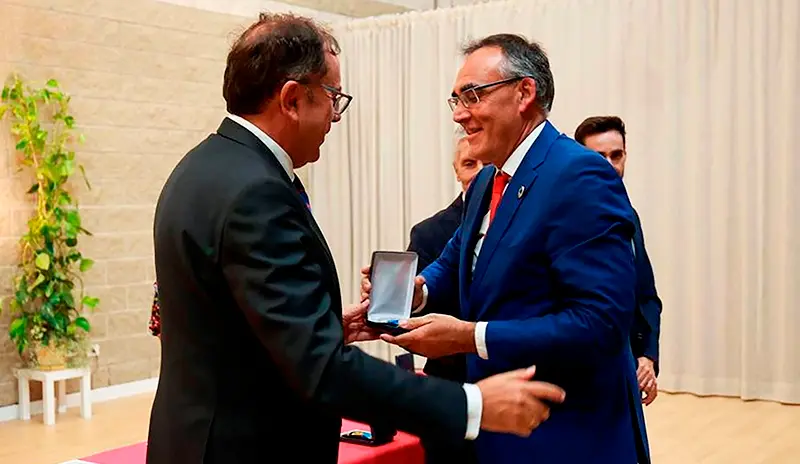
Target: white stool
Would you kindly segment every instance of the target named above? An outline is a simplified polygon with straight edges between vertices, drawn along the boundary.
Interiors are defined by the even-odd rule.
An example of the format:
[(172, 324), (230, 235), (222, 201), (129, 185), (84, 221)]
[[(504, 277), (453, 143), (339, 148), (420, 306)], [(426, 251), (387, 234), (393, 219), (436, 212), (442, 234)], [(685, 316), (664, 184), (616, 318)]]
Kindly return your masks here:
[(32, 369), (19, 369), (14, 373), (18, 380), (19, 408), (19, 419), (24, 420), (30, 420), (30, 380), (42, 382), (43, 388), (43, 404), (44, 424), (49, 425), (55, 424), (55, 382), (58, 382), (58, 410), (60, 414), (66, 412), (66, 380), (80, 377), (80, 398), (81, 416), (85, 419), (90, 419), (92, 414), (91, 393), (91, 371), (89, 367), (51, 371), (44, 371)]

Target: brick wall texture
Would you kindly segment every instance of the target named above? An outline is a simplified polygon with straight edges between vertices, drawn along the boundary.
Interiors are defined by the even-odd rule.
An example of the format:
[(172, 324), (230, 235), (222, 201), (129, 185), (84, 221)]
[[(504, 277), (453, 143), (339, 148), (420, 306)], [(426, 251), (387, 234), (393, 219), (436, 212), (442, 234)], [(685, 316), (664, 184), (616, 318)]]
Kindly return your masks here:
[[(95, 388), (158, 376), (159, 344), (147, 331), (153, 280), (152, 221), (155, 202), (166, 177), (183, 154), (217, 127), (224, 114), (221, 85), (227, 48), (250, 19), (144, 0), (0, 0), (0, 79), (15, 71), (41, 85), (50, 77), (59, 80), (63, 89), (73, 96), (72, 105), (78, 128), (87, 137), (77, 156), (84, 165), (93, 188), (89, 191), (74, 182), (86, 226), (95, 236), (83, 238), (82, 252), (97, 262), (85, 281), (88, 290), (102, 301), (90, 318), (93, 324), (93, 340), (100, 345), (100, 357), (93, 360), (93, 384)], [(24, 195), (28, 182), (15, 173), (13, 146), (4, 122), (0, 127), (0, 295), (9, 294), (11, 272), (16, 261), (17, 239), (24, 229), (31, 208)], [(19, 361), (7, 335), (8, 313), (0, 314), (0, 406), (17, 403), (17, 391), (11, 368)]]

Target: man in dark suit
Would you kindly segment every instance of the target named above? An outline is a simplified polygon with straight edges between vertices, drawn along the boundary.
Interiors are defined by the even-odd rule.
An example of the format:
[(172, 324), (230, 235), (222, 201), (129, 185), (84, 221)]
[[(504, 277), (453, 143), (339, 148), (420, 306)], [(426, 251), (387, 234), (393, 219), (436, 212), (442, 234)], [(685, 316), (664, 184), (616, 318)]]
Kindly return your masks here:
[[(453, 164), (457, 180), (462, 186), (462, 192), (449, 206), (417, 224), (411, 229), (408, 250), (416, 252), (419, 256), (418, 261), (417, 274), (434, 261), (441, 253), (461, 223), (463, 208), (463, 196), (472, 180), (482, 167), (482, 163), (470, 155), (464, 131), (460, 126), (456, 132), (457, 138)], [(453, 463), (468, 464), (474, 457), (474, 452), (466, 441), (458, 445), (431, 440), (423, 440), (427, 464)], [(435, 359), (428, 359), (424, 367), (424, 372), (429, 375), (459, 382), (466, 382), (466, 359), (462, 353)], [(431, 305), (425, 307), (423, 313), (442, 313), (457, 316), (461, 313), (457, 303), (448, 307), (436, 308)]]
[[(633, 240), (637, 277), (636, 286), (637, 308), (631, 332), (631, 345), (633, 353), (637, 360), (637, 375), (640, 388), (644, 395), (643, 401), (647, 406), (654, 401), (657, 395), (657, 377), (659, 370), (659, 341), (662, 304), (656, 290), (653, 270), (645, 246), (641, 223), (638, 213), (634, 209), (636, 230)], [(586, 119), (578, 126), (575, 132), (576, 141), (597, 152), (609, 161), (620, 176), (624, 177), (627, 156), (626, 145), (626, 131), (624, 122), (618, 116), (594, 116)]]
[[(436, 259), (441, 253), (461, 223), (463, 210), (463, 196), (475, 176), (483, 167), (482, 163), (470, 155), (463, 128), (456, 131), (457, 138), (453, 164), (457, 180), (462, 186), (462, 191), (449, 206), (417, 224), (411, 228), (408, 250), (416, 252), (419, 256), (417, 270), (418, 274)], [(463, 355), (456, 355), (452, 357), (427, 360), (424, 370), (426, 374), (461, 382), (465, 381), (465, 363)], [(457, 316), (459, 312), (458, 304), (444, 308), (425, 307), (424, 313), (443, 313)]]
[[(466, 128), (471, 154), (486, 164), (465, 194), (463, 222), (438, 259), (419, 275), (413, 306), (417, 310), (431, 304), (440, 307), (460, 301), (461, 317), (432, 313), (400, 323), (410, 332), (395, 336), (383, 334), (382, 339), (429, 358), (459, 353), (467, 353), (467, 380), (477, 380), (521, 365), (536, 364), (539, 375), (564, 387), (568, 399), (552, 411), (551, 418), (527, 438), (515, 437), (506, 434), (482, 433), (474, 443), (478, 463), (584, 463), (649, 464), (650, 457), (634, 362), (628, 337), (635, 312), (635, 267), (631, 243), (634, 233), (633, 212), (621, 179), (603, 159), (560, 132), (547, 120), (554, 98), (554, 84), (548, 58), (540, 46), (514, 34), (498, 34), (475, 41), (464, 48), (465, 60), (457, 75), (449, 101), (454, 121)], [(371, 288), (367, 274), (361, 288)]]
[(148, 464), (242, 464), (272, 462), (287, 453), (294, 462), (336, 463), (342, 415), (452, 442), (476, 438), (479, 429), (526, 435), (548, 415), (549, 404), (560, 402), (564, 392), (552, 385), (530, 381), (534, 369), (519, 369), (472, 385), (419, 376), (372, 357), (348, 344), (376, 337), (364, 327), (365, 304), (343, 309), (334, 261), (309, 208), (308, 198), (294, 170), (318, 159), (325, 135), (346, 109), (351, 97), (342, 92), (336, 39), (310, 19), (289, 15), (264, 14), (233, 43), (224, 74), (223, 94), (230, 114), (215, 132), (188, 153), (169, 176), (157, 204), (154, 227), (155, 255), (161, 314), (161, 375), (151, 414), (147, 455)]

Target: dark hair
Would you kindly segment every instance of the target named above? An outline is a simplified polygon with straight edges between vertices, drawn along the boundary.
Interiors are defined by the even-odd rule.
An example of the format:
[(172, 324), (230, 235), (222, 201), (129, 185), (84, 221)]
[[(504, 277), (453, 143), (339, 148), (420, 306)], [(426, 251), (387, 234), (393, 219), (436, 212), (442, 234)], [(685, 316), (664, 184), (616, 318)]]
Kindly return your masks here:
[(542, 47), (537, 42), (530, 42), (521, 35), (509, 34), (495, 34), (467, 44), (463, 49), (464, 55), (468, 55), (482, 48), (489, 47), (499, 47), (506, 58), (500, 67), (500, 73), (504, 79), (518, 77), (530, 77), (536, 82), (536, 103), (546, 112), (551, 111), (555, 91), (553, 78), (548, 58)]
[(340, 52), (338, 43), (332, 34), (309, 18), (288, 14), (261, 13), (258, 20), (246, 29), (234, 43), (228, 55), (224, 74), (223, 95), (229, 113), (237, 115), (257, 114), (262, 111), (265, 105), (273, 96), (278, 89), (289, 80), (306, 81), (323, 76), (327, 71), (325, 59), (326, 52), (336, 55)]
[(585, 119), (577, 128), (574, 135), (575, 140), (583, 145), (587, 137), (611, 131), (616, 131), (621, 134), (624, 147), (626, 139), (625, 123), (618, 116), (594, 116)]

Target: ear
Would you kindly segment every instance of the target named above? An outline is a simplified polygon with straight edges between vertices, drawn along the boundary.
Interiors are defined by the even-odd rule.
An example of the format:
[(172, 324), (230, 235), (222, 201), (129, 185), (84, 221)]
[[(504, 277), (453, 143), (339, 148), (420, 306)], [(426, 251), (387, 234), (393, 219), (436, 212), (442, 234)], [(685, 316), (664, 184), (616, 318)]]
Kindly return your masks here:
[(526, 77), (521, 82), (519, 88), (519, 103), (521, 112), (526, 112), (534, 108), (537, 94), (536, 82), (531, 77)]
[(293, 120), (297, 121), (299, 118), (298, 110), (300, 97), (303, 90), (301, 85), (295, 81), (289, 81), (284, 84), (280, 90), (278, 100), (279, 106), (282, 112), (287, 115)]

